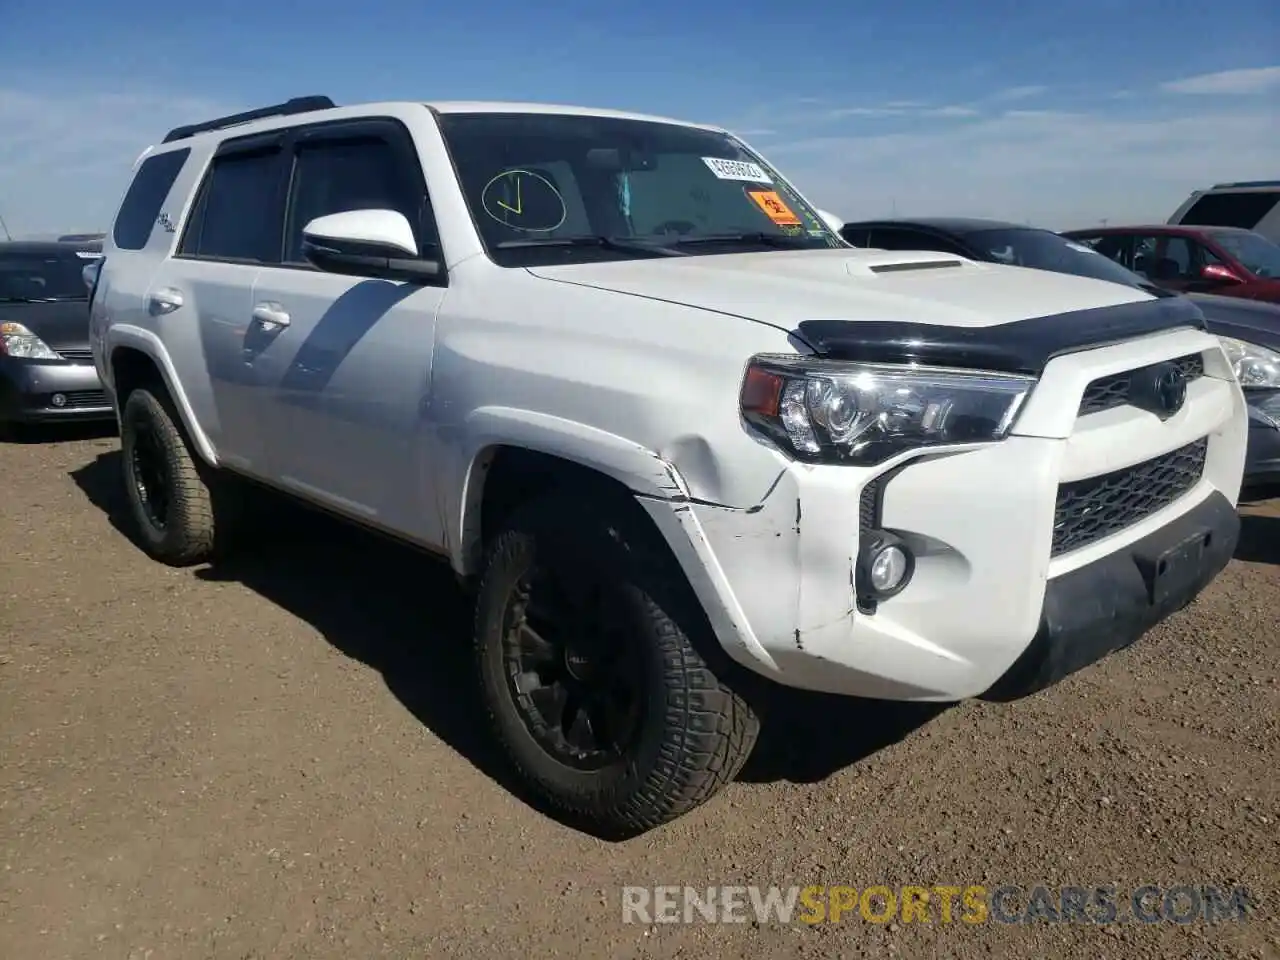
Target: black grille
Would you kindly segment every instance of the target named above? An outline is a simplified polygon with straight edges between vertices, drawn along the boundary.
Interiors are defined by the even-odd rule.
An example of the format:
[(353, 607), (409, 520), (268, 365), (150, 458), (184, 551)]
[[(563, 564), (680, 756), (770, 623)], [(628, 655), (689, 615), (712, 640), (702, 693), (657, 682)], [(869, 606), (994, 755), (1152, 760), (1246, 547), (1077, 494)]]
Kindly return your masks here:
[(1154, 459), (1108, 474), (1060, 485), (1058, 490), (1051, 552), (1053, 556), (1079, 549), (1134, 524), (1177, 500), (1199, 481), (1205, 464), (1208, 440), (1203, 438)]
[(97, 407), (110, 405), (106, 393), (100, 390), (89, 390), (85, 391), (68, 391), (62, 394), (67, 399), (62, 409), (71, 409)]
[(85, 365), (92, 365), (93, 361), (93, 356), (91, 350), (87, 349), (65, 349), (57, 351), (59, 355), (62, 359), (75, 363)]
[[(1078, 412), (1080, 416), (1099, 412), (1128, 404), (1131, 375), (1137, 371), (1128, 371), (1097, 379), (1089, 384), (1084, 393)], [(1204, 364), (1201, 354), (1192, 354), (1171, 361), (1180, 371), (1188, 382), (1198, 379), (1204, 375)]]

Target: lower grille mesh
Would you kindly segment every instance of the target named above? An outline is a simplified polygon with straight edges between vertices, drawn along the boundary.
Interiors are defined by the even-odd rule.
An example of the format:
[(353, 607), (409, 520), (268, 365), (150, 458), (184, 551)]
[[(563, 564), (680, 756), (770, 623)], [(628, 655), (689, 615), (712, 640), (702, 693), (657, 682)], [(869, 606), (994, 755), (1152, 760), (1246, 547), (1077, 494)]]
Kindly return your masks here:
[(1060, 485), (1058, 489), (1051, 555), (1055, 556), (1081, 548), (1126, 528), (1174, 502), (1194, 486), (1202, 477), (1209, 439), (1202, 438), (1166, 454), (1128, 468), (1100, 476)]

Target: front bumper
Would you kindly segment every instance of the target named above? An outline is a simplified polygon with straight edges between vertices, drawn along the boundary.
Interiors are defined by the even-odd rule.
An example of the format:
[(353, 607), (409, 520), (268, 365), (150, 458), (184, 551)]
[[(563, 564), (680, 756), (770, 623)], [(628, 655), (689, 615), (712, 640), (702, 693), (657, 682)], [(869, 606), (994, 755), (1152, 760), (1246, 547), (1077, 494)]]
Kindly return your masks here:
[(5, 357), (0, 359), (0, 421), (35, 423), (74, 420), (113, 419), (115, 413), (94, 366), (70, 362), (25, 360)]
[(1010, 701), (1038, 692), (1104, 657), (1133, 643), (1154, 625), (1191, 602), (1225, 567), (1235, 552), (1240, 530), (1239, 513), (1229, 501), (1216, 491), (1195, 508), (1163, 528), (1117, 552), (1048, 582), (1039, 628), (1028, 647), (1005, 675), (984, 694), (983, 700)]
[[(1113, 636), (1103, 619), (1096, 620), (1101, 639), (1078, 641), (1091, 627), (1063, 619), (1058, 607), (1116, 564), (1128, 564), (1167, 530), (1204, 522), (1213, 502), (1235, 503), (1240, 493), (1248, 429), (1244, 398), (1215, 337), (1185, 330), (1053, 359), (1027, 405), (1013, 435), (1000, 443), (919, 453), (871, 470), (780, 462), (781, 473), (763, 503), (746, 510), (695, 502), (642, 501), (682, 566), (723, 647), (738, 662), (787, 687), (888, 700), (957, 701), (1005, 691), (1030, 690), (1041, 677), (1058, 677), (1135, 638), (1190, 599), (1221, 570), (1234, 532), (1217, 528), (1215, 548), (1200, 556), (1187, 586), (1128, 614)], [(1077, 415), (1084, 389), (1099, 378), (1199, 351), (1207, 373), (1188, 386), (1186, 405), (1166, 420), (1131, 406)], [(912, 578), (900, 592), (868, 609), (858, 601), (857, 572), (860, 550), (876, 529), (905, 541), (915, 559)], [(1198, 448), (1199, 466), (1168, 496), (1150, 495), (1168, 459)], [(1103, 477), (1134, 477), (1120, 493), (1104, 485), (1098, 499), (1078, 493)], [(1131, 498), (1144, 502), (1108, 527), (1109, 500)], [(877, 487), (875, 510), (867, 521), (864, 492)], [(1032, 678), (1018, 683), (1011, 672), (1020, 662)], [(1102, 528), (1072, 539), (1066, 534), (1092, 525)]]

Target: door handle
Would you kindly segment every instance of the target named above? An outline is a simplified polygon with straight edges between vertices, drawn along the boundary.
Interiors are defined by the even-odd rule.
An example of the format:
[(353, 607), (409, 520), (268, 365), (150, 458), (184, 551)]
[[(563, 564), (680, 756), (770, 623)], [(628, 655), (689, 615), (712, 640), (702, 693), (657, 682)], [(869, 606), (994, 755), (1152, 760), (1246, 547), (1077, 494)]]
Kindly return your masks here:
[(252, 313), (253, 319), (267, 327), (287, 327), (290, 322), (290, 317), (280, 304), (273, 302), (261, 302), (254, 306)]
[(165, 314), (173, 312), (183, 306), (184, 300), (182, 292), (174, 288), (161, 288), (150, 292), (148, 299), (152, 312), (156, 314)]

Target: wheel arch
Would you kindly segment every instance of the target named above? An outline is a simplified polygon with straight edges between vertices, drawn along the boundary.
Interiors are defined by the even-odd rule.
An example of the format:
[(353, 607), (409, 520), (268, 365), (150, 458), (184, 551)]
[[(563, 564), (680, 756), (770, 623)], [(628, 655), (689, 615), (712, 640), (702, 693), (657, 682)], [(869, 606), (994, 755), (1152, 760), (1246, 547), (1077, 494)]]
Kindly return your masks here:
[(182, 426), (201, 459), (211, 466), (217, 466), (217, 451), (199, 423), (166, 349), (158, 337), (150, 331), (130, 326), (119, 325), (112, 328), (106, 352), (111, 391), (118, 414), (132, 389), (149, 384), (161, 385), (173, 401), (180, 417)]
[(688, 498), (687, 485), (675, 467), (645, 446), (603, 430), (545, 414), (505, 408), (485, 408), (474, 412), (467, 420), (469, 443), (454, 523), (456, 534), (452, 560), (456, 571), (465, 577), (479, 570), (486, 536), (507, 510), (557, 484), (578, 485), (595, 495), (619, 498), (634, 502), (636, 495), (667, 500)]

